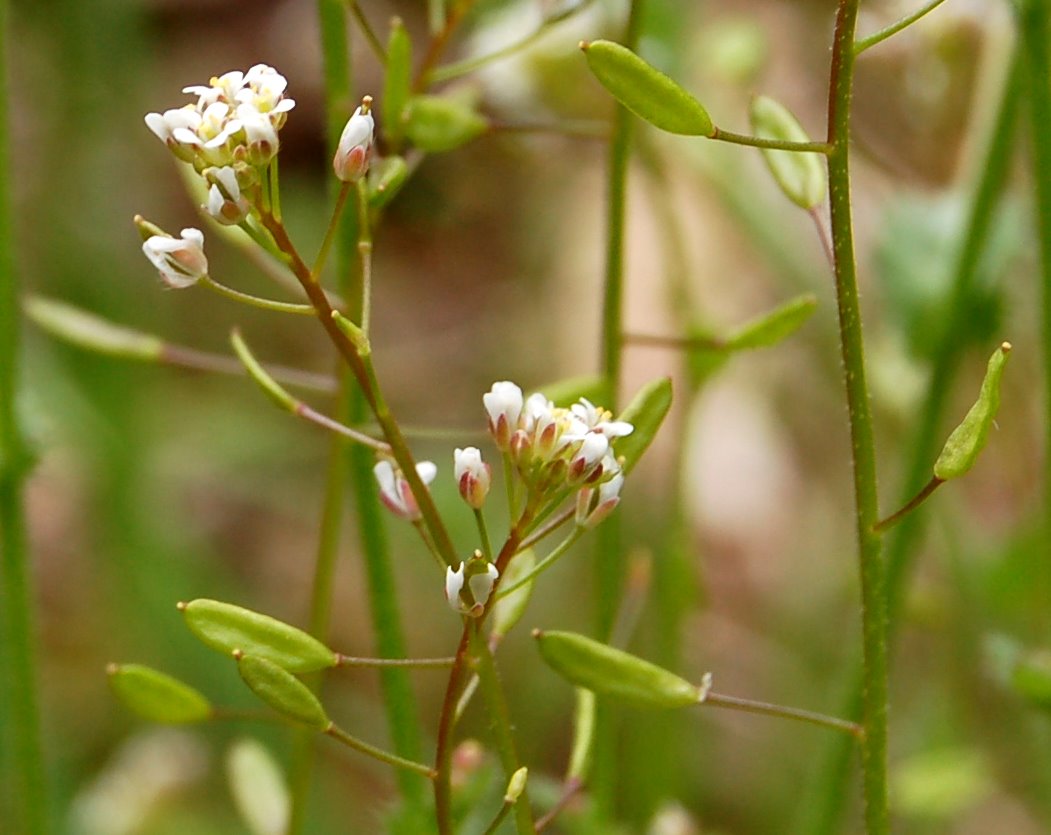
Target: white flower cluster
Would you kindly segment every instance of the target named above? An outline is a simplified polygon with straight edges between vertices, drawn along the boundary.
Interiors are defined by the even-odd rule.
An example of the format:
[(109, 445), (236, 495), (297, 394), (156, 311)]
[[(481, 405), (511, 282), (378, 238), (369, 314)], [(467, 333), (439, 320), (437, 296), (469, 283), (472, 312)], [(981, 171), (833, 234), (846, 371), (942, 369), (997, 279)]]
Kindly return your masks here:
[(182, 160), (193, 163), (199, 172), (211, 167), (224, 167), (240, 162), (259, 167), (268, 164), (278, 150), (278, 134), (295, 102), (283, 95), (288, 81), (272, 67), (258, 63), (246, 72), (232, 71), (211, 79), (208, 85), (194, 85), (183, 88), (183, 92), (198, 96), (197, 103), (159, 113), (150, 113), (145, 118), (146, 125)]

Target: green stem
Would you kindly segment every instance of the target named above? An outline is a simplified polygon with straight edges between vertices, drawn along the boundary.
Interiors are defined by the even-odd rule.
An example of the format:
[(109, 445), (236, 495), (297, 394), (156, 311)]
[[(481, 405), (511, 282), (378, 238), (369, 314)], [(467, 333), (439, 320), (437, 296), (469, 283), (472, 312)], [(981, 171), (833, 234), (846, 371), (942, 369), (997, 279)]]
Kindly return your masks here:
[(381, 65), (386, 65), (387, 61), (387, 56), (386, 51), (376, 34), (373, 28), (366, 17), (357, 0), (350, 0), (350, 9), (365, 38)]
[[(1051, 123), (1051, 50), (1047, 41), (1051, 33), (1051, 11), (1046, 0), (1027, 0), (1022, 5), (1020, 32), (1028, 77), (1027, 92), (1029, 105), (1032, 164), (1034, 177), (1037, 238), (1040, 244), (1040, 266), (1044, 426), (1043, 528), (1046, 535), (1051, 534), (1051, 137), (1047, 134)], [(1051, 572), (1047, 559), (1038, 557), (1035, 562), (1040, 607), (1046, 614), (1051, 598)]]
[(0, 677), (5, 683), (0, 711), (0, 812), (12, 830), (32, 835), (42, 835), (47, 829), (47, 799), (43, 755), (41, 751), (33, 617), (33, 588), (30, 575), (23, 492), (31, 465), (29, 449), (17, 415), (20, 359), (20, 326), (19, 283), (15, 268), (14, 237), (9, 191), (13, 179), (9, 155), (7, 57), (7, 0), (0, 0), (0, 626), (4, 635), (0, 651)]
[(467, 59), (437, 67), (429, 74), (430, 82), (436, 84), (451, 80), (470, 73), (489, 64), (513, 55), (528, 48), (539, 40), (548, 30), (546, 22), (525, 37), (491, 53)]
[(926, 4), (913, 13), (904, 17), (892, 24), (867, 37), (857, 40), (854, 46), (854, 55), (859, 55), (869, 48), (885, 40), (914, 23), (939, 6), (945, 0), (930, 0)]
[(324, 733), (351, 748), (393, 766), (433, 779), (435, 775), (434, 771), (430, 766), (400, 757), (363, 741), (342, 730), (337, 726), (331, 723)]
[(773, 716), (785, 719), (799, 721), (844, 732), (857, 740), (864, 740), (865, 733), (862, 726), (854, 722), (814, 712), (765, 702), (720, 694), (709, 691), (700, 703), (704, 706), (720, 707), (750, 713)]
[[(964, 341), (961, 337), (968, 316), (983, 249), (988, 239), (999, 198), (1010, 170), (1021, 80), (1020, 52), (1015, 49), (999, 100), (999, 106), (975, 169), (978, 174), (952, 269), (952, 285), (941, 330), (935, 339), (933, 367), (907, 457), (909, 470), (903, 484), (900, 502), (905, 503), (923, 487), (943, 439), (940, 434), (949, 395), (963, 353)], [(813, 800), (803, 805), (805, 819), (795, 830), (808, 835), (828, 835), (839, 830), (843, 801), (849, 794), (844, 785), (853, 748), (838, 737), (831, 740), (829, 750), (822, 756)], [(888, 621), (893, 629), (910, 573), (913, 555), (922, 538), (926, 516), (918, 514), (907, 517), (888, 539), (886, 551), (887, 573), (886, 581)], [(845, 715), (857, 715), (865, 680), (860, 666), (850, 674), (851, 689), (841, 711)]]
[[(491, 652), (481, 630), (481, 623), (477, 619), (467, 625), (472, 634), (471, 641), (472, 650), (477, 662), (477, 670), (481, 688), (493, 726), (497, 749), (507, 780), (521, 767), (513, 735), (513, 727), (506, 699)], [(523, 789), (514, 806), (516, 825), (519, 835), (535, 835), (536, 829), (530, 808), (527, 788)]]
[(366, 181), (363, 177), (357, 184), (358, 229), (357, 250), (360, 261), (361, 303), (360, 315), (356, 320), (360, 325), (362, 331), (367, 338), (370, 330), (372, 285), (372, 257), (373, 247), (367, 185)]
[(708, 138), (735, 144), (759, 148), (797, 152), (804, 152), (819, 153), (827, 155), (832, 152), (832, 146), (826, 142), (801, 142), (786, 140), (782, 140), (739, 134), (713, 127), (713, 134)]
[(904, 504), (901, 508), (890, 516), (879, 521), (874, 527), (874, 531), (882, 533), (904, 520), (906, 516), (923, 504), (944, 481), (935, 476), (911, 499)]
[(412, 88), (415, 93), (421, 93), (432, 84), (432, 75), (448, 44), (463, 18), (473, 6), (476, 0), (457, 0), (453, 5), (451, 11), (447, 12), (444, 0), (429, 0), (432, 39), (415, 77)]
[(447, 668), (452, 666), (455, 661), (455, 657), (427, 658), (371, 658), (350, 656), (339, 654), (337, 664), (341, 666), (390, 667), (407, 667), (433, 669)]
[(852, 226), (849, 157), (850, 113), (855, 57), (853, 43), (860, 0), (840, 0), (835, 29), (829, 84), (828, 141), (833, 146), (828, 158), (830, 215), (841, 348), (850, 427), (854, 482), (856, 527), (861, 586), (861, 609), (865, 684), (863, 714), (865, 738), (862, 744), (863, 789), (867, 835), (885, 835), (889, 828), (887, 788), (887, 626), (885, 604), (885, 573), (880, 538), (872, 529), (879, 519), (874, 440), (866, 378)]
[(317, 312), (311, 304), (287, 303), (256, 296), (239, 291), (222, 284), (205, 275), (200, 281), (201, 284), (220, 295), (238, 302), (262, 309), (278, 312), (314, 316)]
[(319, 279), (334, 241), (341, 228), (340, 221), (352, 183), (342, 183), (338, 193), (335, 206), (323, 241), (311, 272), (315, 279)]
[(483, 554), (488, 561), (492, 562), (492, 547), (484, 515), (481, 509), (474, 509), (474, 515), (481, 545)]
[(511, 585), (500, 589), (499, 593), (495, 596), (497, 600), (507, 596), (533, 580), (540, 574), (549, 568), (574, 545), (583, 533), (585, 529), (578, 526), (568, 537), (556, 546), (550, 554), (538, 563), (528, 572)]

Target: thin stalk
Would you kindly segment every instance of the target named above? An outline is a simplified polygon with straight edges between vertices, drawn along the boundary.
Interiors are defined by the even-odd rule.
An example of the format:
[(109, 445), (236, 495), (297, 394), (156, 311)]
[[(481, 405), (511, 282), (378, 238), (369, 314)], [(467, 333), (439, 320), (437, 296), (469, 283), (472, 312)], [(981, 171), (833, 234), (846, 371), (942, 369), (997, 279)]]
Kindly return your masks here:
[[(1020, 33), (1028, 77), (1027, 87), (1030, 121), (1030, 137), (1035, 190), (1036, 229), (1040, 247), (1040, 272), (1044, 417), (1043, 496), (1043, 527), (1046, 535), (1051, 533), (1051, 139), (1048, 135), (1048, 127), (1051, 123), (1051, 48), (1047, 42), (1051, 30), (1051, 11), (1046, 0), (1027, 0), (1022, 5)], [(1051, 573), (1047, 559), (1038, 557), (1034, 562), (1042, 610), (1046, 612), (1051, 598)]]
[(700, 703), (703, 706), (721, 707), (738, 711), (772, 716), (803, 722), (843, 732), (862, 742), (865, 736), (864, 727), (854, 722), (814, 712), (765, 702), (720, 694), (709, 691)]
[(879, 518), (873, 429), (865, 370), (862, 325), (858, 294), (852, 223), (849, 157), (850, 111), (854, 70), (854, 37), (860, 0), (840, 0), (834, 35), (829, 86), (828, 141), (833, 148), (828, 156), (830, 212), (839, 328), (850, 429), (854, 480), (856, 533), (861, 584), (861, 610), (865, 687), (863, 701), (864, 738), (862, 745), (863, 789), (867, 835), (884, 835), (889, 829), (887, 785), (887, 630), (885, 590), (885, 570), (881, 552), (881, 538), (872, 530)]
[(571, 548), (585, 531), (583, 527), (576, 527), (568, 537), (556, 546), (550, 554), (538, 563), (528, 572), (511, 585), (501, 589), (495, 596), (497, 600), (507, 596), (533, 580), (549, 568)]
[(295, 415), (309, 422), (377, 452), (384, 453), (389, 453), (389, 446), (384, 442), (377, 440), (317, 411), (301, 401), (296, 401), (292, 410)]
[(361, 289), (360, 295), (361, 301), (360, 317), (356, 320), (365, 336), (369, 335), (371, 316), (372, 277), (372, 258), (373, 246), (367, 186), (366, 180), (362, 177), (357, 184), (358, 230), (357, 247), (359, 262)]
[[(978, 175), (970, 201), (959, 247), (952, 268), (952, 285), (941, 330), (935, 341), (933, 367), (907, 456), (908, 472), (903, 483), (900, 502), (905, 503), (923, 487), (943, 441), (940, 433), (950, 393), (963, 353), (964, 342), (960, 337), (967, 317), (980, 261), (1011, 163), (1021, 82), (1020, 51), (1015, 48), (981, 159), (974, 166)], [(844, 789), (853, 747), (836, 737), (821, 759), (813, 800), (803, 805), (806, 819), (795, 829), (807, 835), (829, 835), (838, 831), (843, 802), (849, 793)], [(912, 567), (912, 557), (924, 534), (926, 515), (918, 514), (907, 517), (888, 539), (886, 551), (887, 568), (886, 591), (888, 618), (892, 635)], [(857, 715), (865, 680), (860, 664), (849, 677), (851, 684), (841, 712), (845, 715)]]
[(864, 38), (857, 40), (854, 46), (855, 55), (859, 55), (869, 48), (885, 40), (914, 23), (939, 6), (945, 0), (929, 0), (927, 3), (911, 14), (904, 17), (892, 24)]
[(351, 735), (334, 724), (332, 724), (322, 732), (351, 748), (395, 767), (407, 770), (431, 779), (435, 776), (434, 771), (430, 766), (403, 758), (365, 742)]
[(624, 334), (624, 340), (629, 344), (648, 347), (657, 347), (683, 351), (698, 350), (704, 350), (716, 352), (726, 350), (726, 341), (718, 338), (704, 336), (680, 337), (630, 332)]
[(571, 506), (565, 509), (545, 525), (541, 528), (532, 532), (522, 540), (521, 548), (526, 549), (532, 547), (538, 542), (555, 532), (558, 528), (574, 518), (575, 514), (575, 508)]
[(474, 515), (481, 545), (482, 552), (487, 561), (492, 561), (492, 547), (484, 515), (480, 509), (474, 509)]
[[(481, 689), (493, 726), (497, 750), (508, 781), (521, 766), (515, 743), (511, 718), (506, 699), (491, 652), (482, 633), (480, 620), (475, 620), (468, 625), (472, 633), (471, 643), (473, 653), (477, 661), (477, 670)], [(522, 791), (514, 805), (514, 813), (518, 835), (535, 835), (536, 830), (530, 807), (527, 787), (523, 787)]]
[(241, 303), (258, 308), (278, 312), (312, 316), (316, 315), (316, 311), (312, 305), (306, 304), (282, 302), (252, 295), (234, 289), (220, 283), (208, 276), (203, 276), (199, 283), (222, 296)]
[(874, 531), (882, 533), (904, 520), (905, 517), (925, 502), (944, 481), (935, 476), (911, 499), (907, 502), (896, 512), (878, 522), (874, 527)]
[(451, 667), (455, 661), (455, 657), (425, 658), (371, 658), (350, 656), (338, 654), (337, 666), (390, 667), (406, 667), (430, 669), (438, 669)]
[(374, 53), (380, 64), (385, 66), (387, 62), (387, 56), (386, 51), (357, 1), (358, 0), (349, 0), (350, 10), (367, 42)]
[[(163, 343), (158, 356), (159, 362), (173, 366), (202, 371), (242, 376), (246, 373), (242, 363), (231, 357), (202, 351), (172, 343)], [(337, 391), (338, 385), (335, 379), (328, 375), (313, 373), (278, 365), (267, 365), (267, 371), (277, 381), (284, 384), (326, 394), (333, 394)]]
[[(444, 0), (430, 0), (431, 6), (432, 39), (413, 83), (413, 92), (423, 92), (432, 82), (431, 75), (463, 18), (473, 6), (476, 0), (457, 0), (453, 5), (451, 11), (447, 10)], [(434, 15), (441, 14), (440, 19)], [(435, 11), (440, 8), (440, 12)]]
[(802, 142), (786, 140), (781, 140), (740, 134), (713, 127), (713, 134), (708, 138), (735, 144), (759, 148), (797, 152), (803, 152), (820, 153), (826, 155), (832, 153), (832, 146), (826, 142)]
[(341, 228), (340, 221), (352, 184), (346, 182), (341, 185), (338, 193), (335, 206), (323, 241), (311, 272), (315, 279), (319, 279), (332, 246)]
[(13, 178), (9, 154), (7, 56), (7, 0), (0, 0), (0, 623), (4, 637), (0, 651), (0, 677), (4, 682), (4, 694), (0, 704), (0, 813), (13, 830), (31, 835), (42, 835), (47, 829), (47, 797), (43, 756), (41, 748), (33, 617), (34, 595), (30, 572), (24, 503), (24, 489), (31, 465), (29, 450), (18, 419), (17, 408), (19, 386), (21, 309), (14, 255), (14, 236), (9, 191)]

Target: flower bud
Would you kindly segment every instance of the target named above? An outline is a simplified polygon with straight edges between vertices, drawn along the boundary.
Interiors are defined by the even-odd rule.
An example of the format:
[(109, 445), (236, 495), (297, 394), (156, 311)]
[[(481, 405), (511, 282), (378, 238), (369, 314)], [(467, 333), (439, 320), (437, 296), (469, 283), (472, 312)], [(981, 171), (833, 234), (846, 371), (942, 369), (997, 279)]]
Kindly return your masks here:
[[(383, 459), (376, 464), (373, 471), (379, 485), (381, 501), (396, 515), (409, 521), (417, 521), (422, 517), (408, 482), (390, 461)], [(429, 461), (421, 461), (416, 466), (417, 473), (426, 486), (435, 478), (437, 471), (435, 464)]]
[(488, 414), (490, 431), (499, 448), (506, 451), (513, 433), (517, 427), (524, 405), (522, 390), (514, 382), (502, 381), (493, 384), (489, 392), (483, 395), (483, 403)]
[(372, 99), (367, 95), (347, 123), (342, 132), (333, 161), (333, 167), (337, 178), (344, 182), (356, 182), (367, 172), (374, 136), (374, 120), (370, 112)]
[(606, 518), (616, 507), (620, 502), (620, 491), (623, 485), (624, 479), (622, 472), (617, 472), (612, 478), (600, 484), (598, 488), (586, 487), (581, 489), (578, 494), (575, 520), (576, 524), (586, 529), (593, 528)]
[(456, 449), (454, 455), (454, 473), (458, 483), (460, 495), (472, 508), (479, 509), (483, 506), (491, 485), (491, 467), (482, 461), (480, 451), (472, 446), (465, 449)]
[(211, 185), (208, 194), (208, 201), (204, 208), (217, 222), (225, 225), (238, 225), (248, 216), (250, 206), (247, 200), (242, 194), (235, 169), (230, 166), (205, 170), (204, 176)]
[(203, 251), (203, 233), (194, 227), (181, 230), (181, 240), (165, 235), (155, 235), (147, 239), (143, 244), (143, 251), (146, 256), (157, 269), (163, 282), (173, 288), (185, 288), (191, 286), (208, 274), (208, 263)]

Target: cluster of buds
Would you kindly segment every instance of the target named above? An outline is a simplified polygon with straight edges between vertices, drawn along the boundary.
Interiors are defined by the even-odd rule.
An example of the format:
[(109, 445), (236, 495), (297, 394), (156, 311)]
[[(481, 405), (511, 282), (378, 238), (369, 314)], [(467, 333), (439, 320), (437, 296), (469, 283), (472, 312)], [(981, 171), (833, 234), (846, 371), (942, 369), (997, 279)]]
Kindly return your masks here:
[(594, 405), (583, 398), (568, 408), (557, 407), (542, 394), (536, 393), (525, 399), (521, 389), (513, 382), (503, 381), (494, 384), (483, 400), (488, 415), (489, 429), (498, 447), (509, 455), (517, 471), (529, 489), (545, 493), (556, 493), (567, 488), (581, 488), (583, 495), (578, 496), (578, 523), (596, 524), (600, 519), (591, 519), (591, 511), (596, 511), (594, 488), (600, 490), (599, 505), (607, 508), (602, 515), (608, 514), (619, 500), (619, 490), (623, 480), (620, 464), (614, 454), (613, 445), (616, 439), (634, 431), (630, 423), (613, 420), (611, 413)]

